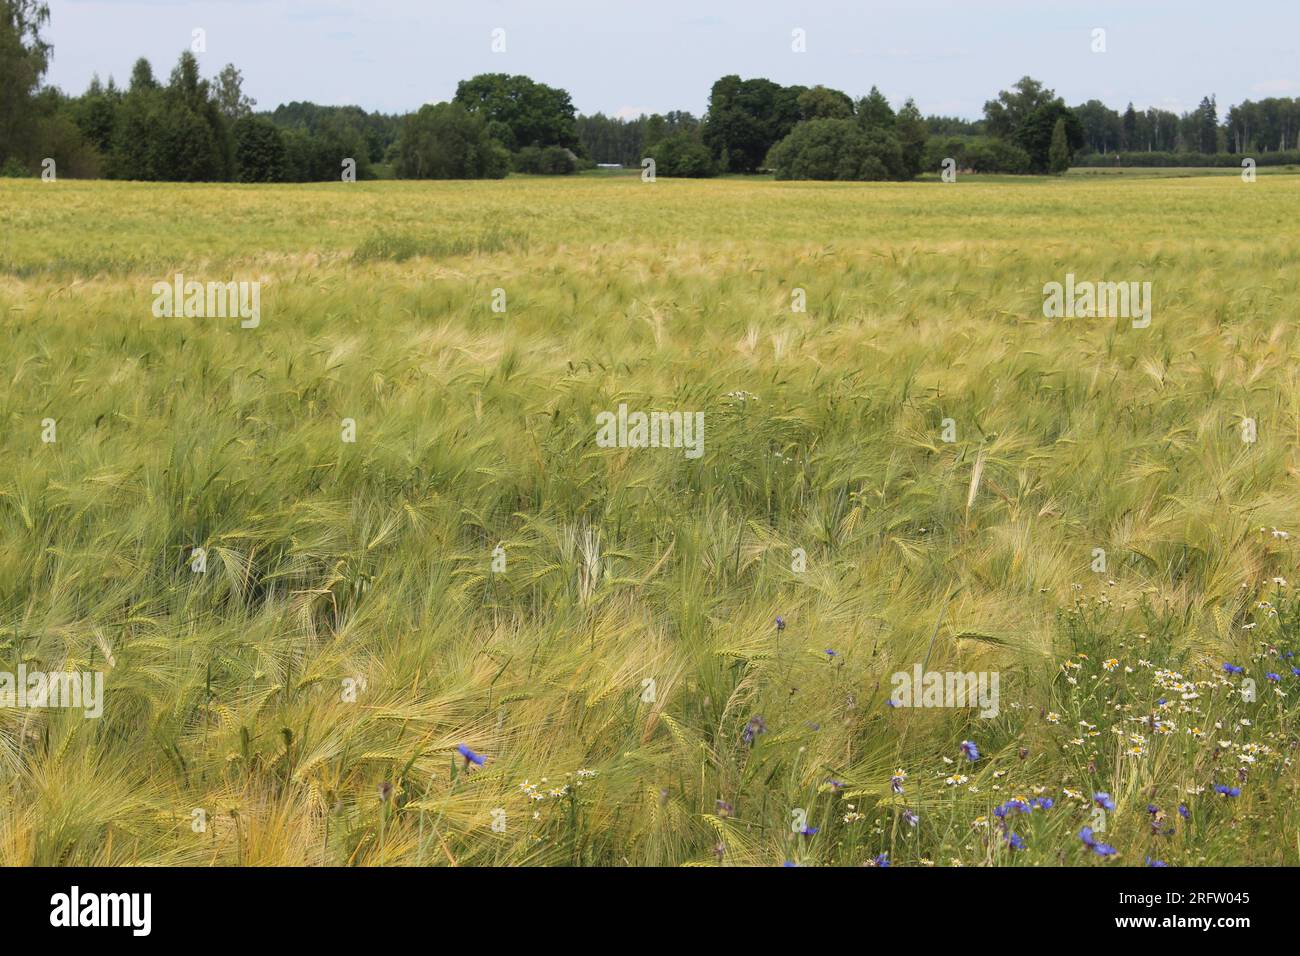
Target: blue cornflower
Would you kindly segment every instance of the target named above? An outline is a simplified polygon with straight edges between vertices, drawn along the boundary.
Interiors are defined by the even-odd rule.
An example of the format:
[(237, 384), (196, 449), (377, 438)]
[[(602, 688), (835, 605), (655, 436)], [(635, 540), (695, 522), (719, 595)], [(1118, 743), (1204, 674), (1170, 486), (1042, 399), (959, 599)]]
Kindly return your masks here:
[(980, 754), (975, 743), (968, 740), (961, 743), (960, 748), (962, 755), (972, 762), (976, 761), (980, 758)]
[(824, 652), (827, 656), (833, 658), (837, 656), (837, 652), (835, 650), (827, 648)]
[(886, 867), (890, 866), (887, 852), (882, 852), (874, 857), (871, 862), (871, 865), (879, 867)]
[(1272, 682), (1280, 682), (1280, 676), (1276, 673), (1268, 672), (1270, 673), (1266, 673), (1266, 679)]
[(1190, 812), (1186, 805), (1180, 804), (1178, 808), (1179, 814), (1185, 819), (1190, 819)]
[(1159, 860), (1153, 860), (1149, 855), (1146, 859), (1146, 866), (1151, 867), (1168, 867), (1166, 862)]
[(1228, 673), (1243, 673), (1245, 669), (1240, 666), (1225, 662), (1223, 665), (1223, 670)]
[(752, 746), (758, 736), (766, 732), (766, 723), (760, 715), (754, 715), (747, 723), (742, 733), (742, 739), (747, 745)]
[(1094, 852), (1101, 856), (1107, 856), (1114, 855), (1117, 851), (1112, 847), (1107, 844), (1096, 841), (1093, 837), (1093, 831), (1091, 827), (1084, 826), (1081, 830), (1079, 834), (1080, 839)]
[(1054, 801), (1048, 797), (1037, 797), (1032, 802), (1034, 807), (1043, 810), (1050, 810), (1054, 805)]
[(467, 767), (471, 763), (481, 766), (485, 763), (485, 758), (472, 750), (466, 744), (458, 744), (456, 749), (465, 759)]
[(1095, 792), (1093, 798), (1098, 807), (1110, 811), (1114, 810), (1115, 806), (1108, 792)]
[(1023, 813), (1032, 813), (1032, 807), (1028, 804), (1017, 799), (1011, 799), (993, 810), (993, 814), (999, 818), (1005, 818), (1010, 812), (1015, 811)]
[(1006, 840), (1012, 849), (1017, 850), (1023, 849), (1026, 846), (1024, 840), (1017, 834), (1009, 831), (1006, 835)]
[(919, 816), (914, 811), (907, 809), (902, 813), (903, 820), (910, 826), (915, 827), (919, 821)]
[(778, 615), (775, 619), (775, 623), (777, 631), (782, 631), (785, 629), (786, 623), (783, 617)]
[(1300, 667), (1292, 667), (1291, 669), (1293, 676), (1300, 676)]
[(1217, 785), (1214, 787), (1215, 791), (1225, 796), (1234, 798), (1239, 797), (1241, 792), (1239, 787), (1231, 787), (1224, 785)]
[(810, 837), (815, 835), (819, 832), (819, 828), (804, 826), (799, 832), (802, 836)]

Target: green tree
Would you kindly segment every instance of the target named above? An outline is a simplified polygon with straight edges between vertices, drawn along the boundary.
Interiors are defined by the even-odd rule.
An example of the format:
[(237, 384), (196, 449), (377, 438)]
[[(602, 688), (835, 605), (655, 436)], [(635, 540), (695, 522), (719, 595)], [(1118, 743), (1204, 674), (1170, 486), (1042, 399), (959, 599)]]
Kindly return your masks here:
[(772, 146), (785, 137), (801, 119), (798, 97), (806, 91), (801, 87), (785, 87), (763, 78), (743, 80), (737, 75), (728, 75), (716, 81), (712, 88), (702, 135), (703, 143), (708, 146), (724, 171), (737, 172), (752, 172), (759, 169)]
[(1030, 156), (1032, 172), (1043, 173), (1051, 171), (1052, 163), (1050, 154), (1054, 131), (1058, 120), (1063, 120), (1068, 151), (1071, 158), (1085, 144), (1083, 129), (1076, 115), (1059, 98), (1038, 107), (1021, 122), (1012, 139)]
[(799, 93), (797, 101), (801, 120), (807, 120), (821, 118), (833, 118), (840, 119), (851, 118), (854, 114), (854, 105), (851, 97), (841, 91), (818, 85)]
[(1049, 150), (1049, 170), (1055, 174), (1061, 174), (1068, 170), (1072, 153), (1069, 146), (1066, 128), (1066, 121), (1064, 117), (1058, 117), (1053, 129)]
[(75, 121), (85, 139), (102, 154), (107, 155), (111, 148), (121, 97), (111, 79), (106, 89), (95, 74), (87, 91), (74, 105)]
[(133, 66), (129, 87), (129, 92), (138, 92), (157, 89), (158, 85), (150, 63), (146, 58), (142, 57), (137, 59)]
[(774, 170), (777, 179), (842, 180), (866, 181), (877, 180), (897, 180), (909, 178), (898, 137), (894, 132), (878, 128), (863, 129), (857, 121), (846, 119), (817, 119), (798, 124), (787, 137), (772, 148), (764, 164)]
[(471, 112), (460, 104), (454, 102), (422, 106), (419, 112), (405, 116), (396, 146), (397, 158), (397, 175), (402, 178), (431, 179), (460, 179), (503, 178), (509, 169), (509, 153), (489, 135), (486, 123), (482, 116)]
[(1214, 153), (1218, 151), (1218, 128), (1217, 107), (1214, 95), (1203, 98), (1196, 111), (1197, 125), (1197, 137), (1196, 148), (1203, 153)]
[(1001, 91), (996, 100), (987, 101), (984, 106), (986, 130), (990, 135), (1006, 139), (1013, 139), (1024, 121), (1036, 110), (1056, 100), (1055, 92), (1043, 87), (1042, 83), (1028, 76), (1024, 76), (1009, 90)]
[(1130, 101), (1121, 119), (1121, 141), (1120, 148), (1124, 150), (1133, 150), (1138, 148), (1137, 143), (1139, 131), (1139, 115), (1135, 110), (1132, 102)]
[(1086, 149), (1103, 154), (1115, 151), (1120, 148), (1124, 135), (1123, 121), (1118, 113), (1098, 100), (1092, 99), (1073, 109), (1083, 129)]
[(648, 155), (654, 159), (656, 175), (667, 177), (706, 178), (717, 175), (718, 168), (711, 152), (698, 136), (686, 131), (680, 131), (661, 140), (648, 149)]
[(914, 101), (909, 98), (898, 112), (894, 124), (902, 152), (904, 170), (908, 179), (919, 174), (924, 167), (928, 137), (927, 125)]
[(857, 114), (859, 125), (865, 130), (874, 129), (893, 130), (896, 119), (894, 111), (882, 93), (873, 85), (867, 96), (863, 97), (857, 104)]
[(46, 3), (33, 0), (0, 0), (0, 165), (10, 156), (25, 160), (34, 151), (36, 130), (32, 99), (48, 67), (51, 45), (42, 39), (40, 30), (49, 23), (49, 9)]
[(243, 79), (240, 71), (232, 64), (227, 64), (217, 76), (213, 92), (213, 97), (219, 110), (229, 121), (233, 122), (250, 114), (257, 102), (243, 94), (242, 87)]
[(244, 115), (234, 122), (232, 129), (235, 157), (235, 177), (239, 182), (252, 183), (280, 182), (286, 179), (288, 172), (288, 157), (284, 134), (276, 124), (264, 116)]
[(560, 146), (575, 150), (582, 149), (577, 134), (574, 106), (567, 91), (536, 82), (526, 76), (498, 73), (479, 75), (459, 83), (453, 102), (486, 121), (491, 135), (509, 150), (517, 150), (527, 146)]

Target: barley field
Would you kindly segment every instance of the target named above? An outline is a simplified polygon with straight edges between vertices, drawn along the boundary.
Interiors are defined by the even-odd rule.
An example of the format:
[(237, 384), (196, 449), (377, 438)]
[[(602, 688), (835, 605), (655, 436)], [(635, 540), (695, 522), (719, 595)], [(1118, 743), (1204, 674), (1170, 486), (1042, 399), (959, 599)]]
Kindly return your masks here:
[[(52, 707), (0, 708), (0, 865), (1083, 865), (1300, 863), (1297, 791), (1300, 493), (1299, 176), (1274, 172), (1246, 185), (1237, 176), (1030, 179), (863, 185), (586, 177), (485, 182), (251, 186), (0, 180), (0, 669), (103, 674), (102, 715)], [(1043, 285), (1077, 279), (1151, 282), (1152, 320), (1043, 317)], [(599, 446), (596, 418), (620, 408), (704, 413), (703, 450)], [(154, 283), (260, 282), (260, 318), (156, 316)], [(968, 706), (895, 706), (895, 673), (997, 674), (996, 715)]]

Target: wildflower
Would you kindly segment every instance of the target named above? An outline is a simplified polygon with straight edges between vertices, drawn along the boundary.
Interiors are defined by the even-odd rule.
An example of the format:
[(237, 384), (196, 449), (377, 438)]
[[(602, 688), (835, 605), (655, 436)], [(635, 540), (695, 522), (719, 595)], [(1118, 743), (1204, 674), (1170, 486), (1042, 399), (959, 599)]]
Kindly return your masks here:
[(1278, 674), (1270, 672), (1271, 673), (1266, 673), (1266, 679), (1272, 682), (1279, 682), (1281, 678)]
[(1179, 814), (1185, 819), (1190, 819), (1190, 812), (1188, 808), (1184, 804), (1180, 804), (1178, 808)]
[(783, 617), (778, 615), (775, 619), (776, 628), (778, 632), (785, 630), (786, 623)]
[(1099, 808), (1110, 811), (1114, 810), (1115, 806), (1109, 794), (1105, 792), (1096, 792), (1093, 797), (1094, 801)]
[(1214, 790), (1224, 796), (1234, 798), (1239, 797), (1241, 792), (1239, 787), (1231, 787), (1224, 785), (1215, 785)]
[(1148, 856), (1145, 861), (1146, 866), (1151, 867), (1168, 867), (1166, 862), (1159, 860), (1154, 860)]
[(485, 758), (472, 750), (466, 744), (458, 744), (456, 749), (464, 758), (467, 766), (471, 763), (481, 766), (485, 763)]
[(1118, 659), (1113, 658), (1102, 661), (1102, 667), (1109, 672), (1113, 671), (1119, 664)]
[(1058, 713), (1049, 711), (1045, 718), (1048, 723), (1056, 724), (1060, 722), (1060, 716)]
[(1115, 855), (1117, 851), (1110, 845), (1096, 841), (1093, 837), (1093, 831), (1091, 827), (1084, 826), (1080, 831), (1079, 836), (1083, 843), (1100, 856), (1106, 856)]
[(734, 808), (730, 802), (718, 798), (715, 802), (719, 817), (720, 816), (725, 817), (730, 815)]
[(906, 771), (900, 768), (895, 771), (890, 781), (891, 789), (894, 793), (899, 794), (903, 793), (903, 784), (908, 775)]
[(945, 780), (945, 783), (950, 786), (954, 786), (964, 784), (967, 782), (968, 778), (964, 775), (957, 775), (948, 776)]
[(1228, 673), (1243, 673), (1245, 669), (1240, 666), (1225, 662), (1223, 665), (1223, 670)]
[(815, 835), (819, 832), (819, 828), (815, 827), (809, 827), (805, 825), (799, 832), (801, 836), (810, 837)]
[(837, 652), (832, 649), (827, 648), (824, 652), (828, 657), (833, 658), (837, 656)]
[(754, 715), (748, 722), (742, 734), (742, 739), (747, 745), (752, 746), (758, 736), (766, 732), (766, 723), (760, 715)]
[(907, 808), (902, 815), (904, 820), (909, 826), (914, 827), (916, 826), (919, 820), (919, 816), (913, 811)]
[(877, 867), (886, 867), (890, 866), (887, 852), (882, 852), (874, 857), (869, 863), (869, 865)]
[(1024, 848), (1025, 844), (1023, 839), (1013, 832), (1008, 831), (1006, 835), (1006, 840), (1013, 850), (1019, 850)]
[(971, 741), (963, 741), (960, 747), (962, 754), (971, 762), (977, 761), (980, 757), (978, 749), (975, 743)]
[(381, 801), (387, 803), (392, 795), (393, 789), (393, 785), (386, 781), (379, 785), (378, 790)]

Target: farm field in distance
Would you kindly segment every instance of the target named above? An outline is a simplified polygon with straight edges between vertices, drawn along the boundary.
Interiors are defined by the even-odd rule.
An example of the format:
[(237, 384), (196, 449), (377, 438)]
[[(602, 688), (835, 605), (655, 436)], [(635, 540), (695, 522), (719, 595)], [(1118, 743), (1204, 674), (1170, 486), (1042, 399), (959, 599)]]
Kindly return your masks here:
[[(1300, 859), (1298, 791), (1300, 452), (1300, 176), (1263, 168), (1253, 184), (1236, 175), (1031, 178), (856, 184), (579, 178), (258, 186), (0, 179), (0, 660), (42, 671), (101, 670), (105, 708), (95, 721), (74, 710), (0, 708), (0, 865), (1145, 865), (1295, 865)], [(1151, 283), (1151, 321), (1043, 317), (1044, 284), (1078, 280)], [(599, 446), (596, 421), (619, 410), (703, 412), (703, 451)], [(260, 319), (154, 316), (154, 283), (260, 282)], [(997, 707), (891, 706), (893, 674), (997, 674)]]

